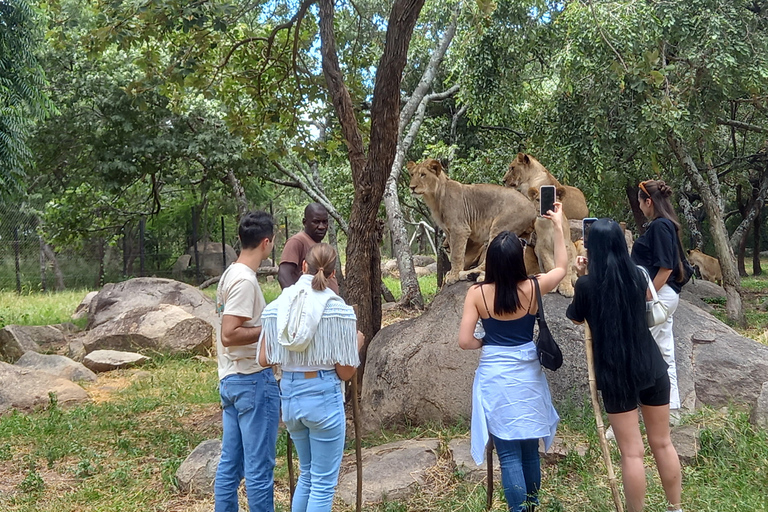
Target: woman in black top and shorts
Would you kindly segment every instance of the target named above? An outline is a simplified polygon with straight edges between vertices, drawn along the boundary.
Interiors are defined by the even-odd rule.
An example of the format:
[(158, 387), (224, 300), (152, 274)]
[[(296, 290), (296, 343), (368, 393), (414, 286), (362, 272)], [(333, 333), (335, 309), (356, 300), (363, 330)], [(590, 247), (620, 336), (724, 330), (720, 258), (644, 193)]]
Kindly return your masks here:
[(615, 221), (601, 218), (591, 226), (589, 241), (589, 259), (577, 258), (577, 268), (582, 275), (588, 266), (589, 274), (579, 278), (575, 286), (575, 296), (566, 314), (575, 323), (588, 322), (592, 330), (596, 380), (621, 453), (622, 477), (628, 512), (637, 512), (643, 510), (646, 487), (644, 464), (644, 447), (639, 425), (638, 404), (641, 404), (648, 439), (671, 510), (681, 511), (681, 472), (677, 453), (671, 442), (669, 422), (669, 381), (664, 360), (646, 324), (645, 311), (646, 278), (632, 261), (628, 253), (623, 231)]

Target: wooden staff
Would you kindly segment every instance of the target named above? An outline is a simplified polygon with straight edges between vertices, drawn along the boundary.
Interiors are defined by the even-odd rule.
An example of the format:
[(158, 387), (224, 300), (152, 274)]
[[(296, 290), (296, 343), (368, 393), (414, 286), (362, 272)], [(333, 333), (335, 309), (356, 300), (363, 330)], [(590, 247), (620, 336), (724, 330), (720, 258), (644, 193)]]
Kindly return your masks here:
[(351, 381), (351, 387), (353, 411), (353, 417), (355, 441), (356, 469), (356, 473), (357, 479), (356, 484), (356, 512), (360, 512), (362, 507), (362, 487), (363, 481), (361, 443), (360, 430), (358, 392), (358, 376), (356, 372)]
[(493, 500), (493, 489), (494, 485), (493, 472), (493, 452), (494, 448), (493, 439), (489, 436), (488, 444), (486, 448), (487, 470), (487, 494), (486, 509), (489, 510), (492, 508)]
[(289, 481), (289, 504), (292, 504), (292, 500), (294, 495), (295, 489), (295, 480), (293, 462), (292, 458), (293, 446), (292, 440), (289, 432), (286, 429), (286, 450), (288, 471)]
[[(353, 418), (355, 441), (356, 469), (356, 512), (361, 512), (362, 504), (362, 493), (363, 475), (361, 445), (359, 411), (358, 376), (356, 371), (351, 380), (351, 387), (353, 411)], [(352, 307), (356, 317), (358, 312), (356, 303)]]
[(591, 331), (588, 324), (585, 321), (585, 345), (587, 361), (588, 377), (591, 399), (596, 422), (600, 445), (607, 470), (609, 483), (614, 502), (615, 508), (617, 512), (624, 512), (623, 501), (618, 486), (617, 480), (613, 469), (608, 442), (605, 436), (605, 429), (597, 393), (597, 388), (594, 367), (594, 362)]

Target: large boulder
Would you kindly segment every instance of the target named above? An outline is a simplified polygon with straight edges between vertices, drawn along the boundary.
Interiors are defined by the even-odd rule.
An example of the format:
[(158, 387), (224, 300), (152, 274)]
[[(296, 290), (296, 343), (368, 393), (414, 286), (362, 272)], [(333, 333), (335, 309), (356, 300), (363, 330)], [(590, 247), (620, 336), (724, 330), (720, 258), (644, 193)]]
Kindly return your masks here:
[[(458, 283), (441, 290), (425, 313), (416, 318), (389, 325), (376, 335), (369, 346), (362, 388), (361, 407), (363, 428), (371, 432), (383, 426), (437, 422), (452, 423), (469, 417), (471, 388), (480, 351), (462, 351), (458, 346), (458, 330), (468, 283)], [(751, 408), (757, 404), (763, 382), (768, 381), (768, 347), (740, 335), (708, 313), (681, 298), (675, 317), (674, 326), (679, 390), (683, 407), (690, 410), (705, 405), (719, 406), (735, 402)], [(550, 328), (564, 355), (564, 364), (556, 373), (545, 370), (556, 408), (589, 400), (583, 326), (577, 326), (565, 317), (565, 311), (572, 300), (551, 292), (543, 298), (545, 316)]]
[[(224, 251), (222, 251), (222, 244), (219, 242), (197, 242), (198, 259), (201, 273), (207, 277), (213, 277), (221, 275), (228, 266), (237, 259), (237, 253), (230, 245), (224, 245)], [(194, 267), (195, 263), (195, 249), (193, 245), (187, 252), (190, 256), (189, 265)], [(226, 263), (224, 260), (224, 255), (226, 255)]]
[(97, 326), (88, 332), (83, 341), (86, 354), (98, 350), (108, 350), (150, 352), (157, 352), (169, 354), (205, 353), (211, 348), (214, 334), (213, 325), (176, 306), (167, 304), (160, 304), (154, 306), (140, 307), (126, 311), (119, 316)]
[(87, 293), (75, 310), (71, 317), (74, 320), (86, 317), (91, 303), (98, 293), (97, 291), (92, 291)]
[(72, 381), (97, 381), (97, 375), (82, 364), (64, 356), (58, 355), (45, 355), (30, 351), (24, 354), (15, 364), (20, 367), (28, 368), (43, 371), (52, 375)]
[(62, 331), (53, 326), (33, 326), (9, 325), (0, 330), (0, 359), (9, 363), (14, 363), (27, 351), (39, 352), (44, 351), (55, 350), (64, 346), (67, 342), (66, 336)]
[(132, 309), (167, 304), (178, 306), (185, 311), (214, 325), (217, 321), (214, 302), (206, 296), (197, 288), (175, 280), (159, 278), (136, 278), (118, 283), (111, 283), (104, 286), (91, 303), (88, 313), (88, 329), (92, 329)]
[(204, 441), (198, 445), (182, 463), (177, 470), (176, 474), (179, 490), (186, 493), (194, 493), (206, 495), (213, 495), (214, 491), (214, 484), (216, 473), (221, 455), (221, 441), (217, 439), (213, 439)]
[(12, 409), (28, 411), (47, 406), (51, 400), (51, 394), (55, 395), (58, 405), (63, 406), (70, 406), (86, 402), (91, 399), (83, 388), (69, 380), (57, 377), (45, 372), (20, 367), (0, 362), (0, 415)]

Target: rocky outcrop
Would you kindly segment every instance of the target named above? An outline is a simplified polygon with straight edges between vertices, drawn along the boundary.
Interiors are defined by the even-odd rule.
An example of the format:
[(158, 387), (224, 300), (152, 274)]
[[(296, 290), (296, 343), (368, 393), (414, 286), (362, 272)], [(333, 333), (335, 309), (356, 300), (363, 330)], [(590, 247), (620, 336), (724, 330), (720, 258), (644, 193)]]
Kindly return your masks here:
[(29, 351), (24, 354), (15, 364), (17, 366), (41, 371), (72, 381), (88, 381), (92, 382), (97, 380), (97, 375), (82, 364), (64, 356), (58, 355), (44, 355)]
[(74, 320), (86, 317), (91, 303), (98, 293), (97, 291), (91, 291), (85, 296), (75, 310), (71, 317)]
[(0, 362), (0, 415), (5, 413), (12, 409), (30, 411), (48, 406), (53, 396), (59, 406), (70, 406), (86, 402), (90, 400), (88, 395), (82, 387), (68, 380), (54, 376), (45, 372), (20, 367)]
[(185, 311), (214, 325), (217, 320), (214, 303), (199, 290), (195, 287), (171, 279), (151, 278), (136, 278), (118, 283), (111, 283), (104, 286), (91, 303), (88, 312), (88, 324), (87, 329), (92, 329), (133, 309), (167, 304), (177, 306)]
[(87, 354), (95, 350), (113, 350), (141, 352), (158, 352), (166, 354), (204, 354), (211, 348), (214, 332), (211, 324), (191, 314), (176, 306), (164, 304), (154, 306), (140, 307), (126, 311), (119, 316), (103, 323), (88, 332), (83, 339), (83, 344)]
[[(469, 417), (471, 387), (480, 351), (462, 351), (458, 346), (458, 330), (468, 283), (458, 283), (442, 289), (424, 315), (387, 326), (376, 335), (369, 346), (362, 388), (361, 405), (363, 428), (370, 432), (382, 426), (434, 422), (452, 423)], [(740, 335), (711, 315), (681, 298), (674, 320), (678, 382), (683, 407), (690, 410), (705, 404), (717, 407), (736, 402), (748, 408), (755, 407), (764, 382), (768, 382), (768, 347)], [(580, 403), (589, 399), (583, 327), (575, 325), (564, 316), (570, 300), (556, 293), (550, 293), (542, 299), (548, 324), (564, 355), (564, 364), (556, 373), (545, 370), (556, 407), (571, 402)], [(690, 293), (710, 294), (713, 283), (698, 281)]]

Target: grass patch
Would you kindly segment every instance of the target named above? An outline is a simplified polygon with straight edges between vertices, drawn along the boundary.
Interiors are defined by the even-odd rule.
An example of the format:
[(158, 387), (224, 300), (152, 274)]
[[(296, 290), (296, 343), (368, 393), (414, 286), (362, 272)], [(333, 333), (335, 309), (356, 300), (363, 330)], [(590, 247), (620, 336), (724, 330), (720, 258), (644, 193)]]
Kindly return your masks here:
[[(23, 293), (19, 295), (12, 291), (0, 291), (0, 328), (6, 325), (16, 324), (23, 325), (48, 325), (74, 321), (70, 317), (89, 290), (85, 289), (73, 289), (60, 292), (50, 293)], [(73, 322), (81, 327), (85, 325), (87, 319), (82, 319)]]

